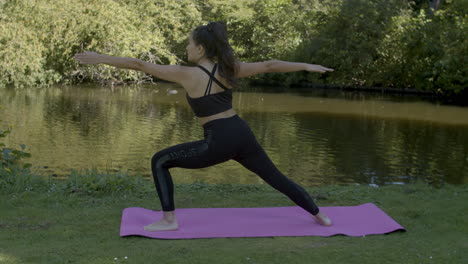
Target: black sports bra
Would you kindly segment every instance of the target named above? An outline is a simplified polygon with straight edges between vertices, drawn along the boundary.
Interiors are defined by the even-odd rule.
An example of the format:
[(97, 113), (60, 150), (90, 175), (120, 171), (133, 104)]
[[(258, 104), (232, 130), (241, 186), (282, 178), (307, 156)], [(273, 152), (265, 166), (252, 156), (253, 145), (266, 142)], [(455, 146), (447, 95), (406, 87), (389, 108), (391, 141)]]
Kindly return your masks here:
[[(232, 108), (232, 91), (228, 88), (223, 85), (219, 80), (214, 77), (214, 73), (216, 72), (217, 64), (215, 64), (211, 73), (207, 69), (200, 65), (197, 66), (210, 76), (207, 87), (205, 91), (204, 96), (195, 98), (190, 97), (187, 92), (186, 97), (188, 102), (197, 117), (205, 117), (209, 116), (223, 112)], [(212, 94), (210, 94), (213, 80), (225, 91)]]

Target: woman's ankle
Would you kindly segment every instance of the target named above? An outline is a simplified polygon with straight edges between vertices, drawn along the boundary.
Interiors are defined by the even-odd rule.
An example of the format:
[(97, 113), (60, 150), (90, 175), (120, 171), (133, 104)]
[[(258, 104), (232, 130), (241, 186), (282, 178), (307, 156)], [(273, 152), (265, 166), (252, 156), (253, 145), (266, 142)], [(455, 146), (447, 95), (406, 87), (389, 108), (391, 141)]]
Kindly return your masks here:
[(163, 214), (163, 219), (167, 221), (168, 222), (175, 222), (176, 220), (175, 211), (164, 211)]
[(321, 225), (327, 226), (331, 226), (333, 224), (330, 218), (325, 214), (321, 212), (317, 213), (319, 214), (314, 215), (318, 221), (319, 221)]

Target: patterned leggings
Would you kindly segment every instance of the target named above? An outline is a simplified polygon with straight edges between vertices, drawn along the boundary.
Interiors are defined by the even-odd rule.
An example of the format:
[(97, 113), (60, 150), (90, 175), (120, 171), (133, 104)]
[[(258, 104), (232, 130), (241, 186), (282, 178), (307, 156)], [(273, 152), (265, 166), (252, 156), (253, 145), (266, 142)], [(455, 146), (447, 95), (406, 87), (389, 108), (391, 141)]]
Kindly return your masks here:
[(300, 186), (292, 181), (280, 172), (272, 162), (258, 142), (246, 122), (236, 115), (228, 118), (213, 120), (203, 125), (204, 131), (204, 139), (198, 141), (180, 144), (165, 149), (156, 153), (152, 159), (152, 171), (155, 184), (161, 203), (163, 211), (171, 211), (175, 210), (173, 195), (173, 184), (169, 169), (176, 167), (192, 169), (208, 167), (233, 159), (241, 164), (246, 168), (258, 175), (266, 182), (274, 188), (284, 194), (300, 207), (314, 215), (318, 213), (319, 209), (313, 201), (309, 194)]

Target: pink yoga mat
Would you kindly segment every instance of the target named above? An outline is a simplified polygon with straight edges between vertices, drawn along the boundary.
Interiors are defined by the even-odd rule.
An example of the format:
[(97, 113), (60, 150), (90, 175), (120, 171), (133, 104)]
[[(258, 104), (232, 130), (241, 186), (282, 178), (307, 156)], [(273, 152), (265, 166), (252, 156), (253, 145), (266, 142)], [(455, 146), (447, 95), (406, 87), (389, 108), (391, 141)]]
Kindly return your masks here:
[(162, 211), (153, 211), (143, 208), (133, 207), (124, 209), (121, 223), (120, 236), (128, 236), (135, 235), (163, 239), (182, 239), (228, 237), (263, 237), (286, 236), (330, 236), (340, 234), (350, 236), (360, 236), (376, 234), (384, 234), (405, 229), (371, 202), (356, 206), (322, 207), (319, 209), (329, 216), (334, 224), (330, 227), (324, 227), (315, 222), (309, 213), (298, 207), (242, 208), (203, 208), (175, 209), (179, 225), (179, 229), (175, 231), (162, 231), (150, 232), (144, 230), (144, 226), (160, 219), (162, 215)]

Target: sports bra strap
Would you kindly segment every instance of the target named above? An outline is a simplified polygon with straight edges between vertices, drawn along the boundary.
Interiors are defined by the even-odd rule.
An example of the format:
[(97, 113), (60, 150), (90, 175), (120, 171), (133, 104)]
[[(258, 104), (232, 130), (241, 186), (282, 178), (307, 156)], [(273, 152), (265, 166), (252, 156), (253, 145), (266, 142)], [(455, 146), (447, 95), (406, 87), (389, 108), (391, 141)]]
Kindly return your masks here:
[[(214, 74), (216, 70), (217, 66), (217, 64), (215, 64), (213, 70), (213, 72), (211, 73), (205, 68), (203, 66), (199, 65), (197, 66), (210, 76), (210, 79), (208, 83), (207, 90), (205, 91), (205, 95), (209, 94), (211, 90), (211, 87), (212, 81), (215, 81), (221, 88), (225, 90), (230, 90), (222, 84), (218, 79), (214, 77)], [(208, 90), (208, 94), (207, 92)]]
[(217, 64), (215, 64), (212, 71), (210, 75), (210, 77), (207, 87), (205, 91), (205, 96), (209, 95), (211, 92), (212, 84), (214, 76), (215, 71), (216, 73)]

